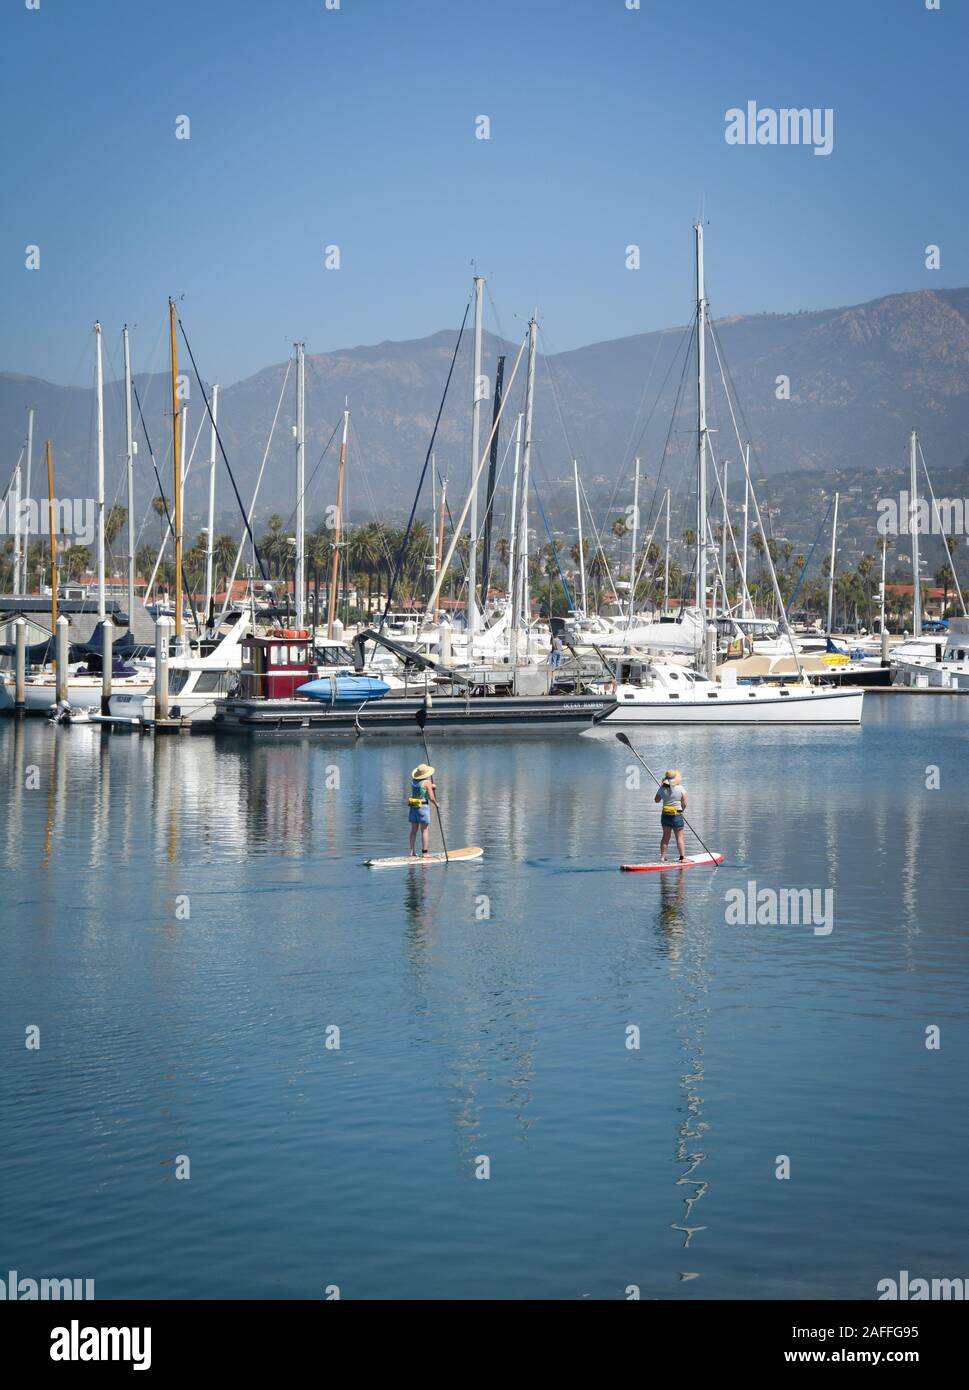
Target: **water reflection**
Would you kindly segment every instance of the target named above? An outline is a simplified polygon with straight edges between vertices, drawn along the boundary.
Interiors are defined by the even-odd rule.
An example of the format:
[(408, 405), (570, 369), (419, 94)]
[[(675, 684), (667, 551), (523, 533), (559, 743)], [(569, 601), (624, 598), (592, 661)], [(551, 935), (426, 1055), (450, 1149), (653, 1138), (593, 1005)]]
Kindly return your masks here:
[[(671, 1223), (671, 1229), (683, 1234), (683, 1249), (689, 1249), (694, 1236), (708, 1227), (695, 1222), (694, 1209), (707, 1193), (709, 1182), (698, 1174), (708, 1156), (701, 1142), (708, 1127), (703, 1118), (704, 1045), (705, 1027), (709, 1011), (707, 1000), (710, 984), (706, 960), (706, 915), (701, 908), (708, 898), (700, 897), (700, 909), (689, 915), (686, 909), (686, 880), (689, 869), (660, 872), (660, 894), (656, 920), (660, 943), (670, 965), (670, 973), (678, 994), (674, 1012), (674, 1033), (688, 1069), (677, 1078), (682, 1096), (683, 1118), (676, 1127), (674, 1154), (677, 1165), (684, 1165), (676, 1178), (676, 1186), (685, 1188), (681, 1218)], [(679, 1271), (681, 1282), (700, 1277), (696, 1271)]]

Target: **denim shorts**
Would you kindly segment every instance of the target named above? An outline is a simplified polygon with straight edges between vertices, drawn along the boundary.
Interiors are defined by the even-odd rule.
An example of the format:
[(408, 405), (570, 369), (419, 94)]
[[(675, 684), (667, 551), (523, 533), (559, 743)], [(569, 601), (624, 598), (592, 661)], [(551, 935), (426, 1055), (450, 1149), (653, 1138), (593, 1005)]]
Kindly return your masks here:
[(663, 828), (680, 829), (684, 829), (684, 818), (682, 814), (668, 815), (664, 813), (661, 816), (661, 823)]
[(409, 822), (414, 824), (423, 825), (430, 825), (430, 815), (429, 806), (409, 807)]

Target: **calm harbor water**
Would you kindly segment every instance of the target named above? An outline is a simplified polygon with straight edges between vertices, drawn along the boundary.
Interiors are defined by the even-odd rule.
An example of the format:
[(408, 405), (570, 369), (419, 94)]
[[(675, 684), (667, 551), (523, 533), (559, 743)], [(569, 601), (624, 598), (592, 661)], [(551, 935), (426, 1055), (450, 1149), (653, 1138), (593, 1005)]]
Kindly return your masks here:
[[(0, 918), (0, 1093), (0, 1275), (94, 1278), (98, 1297), (319, 1298), (334, 1284), (344, 1298), (623, 1298), (631, 1284), (646, 1298), (873, 1298), (883, 1277), (965, 1277), (969, 1211), (959, 1199), (967, 1157), (965, 856), (969, 783), (969, 700), (870, 695), (862, 729), (628, 731), (651, 767), (681, 766), (695, 826), (727, 865), (663, 875), (620, 875), (619, 861), (655, 857), (659, 819), (645, 775), (636, 789), (629, 754), (611, 736), (433, 741), (448, 843), (485, 846), (480, 864), (378, 872), (360, 866), (365, 857), (405, 850), (407, 774), (423, 756), (419, 740), (259, 744), (0, 723), (0, 835), (6, 870)], [(727, 923), (727, 893), (756, 888), (832, 889), (833, 928)], [(40, 1027), (39, 1050), (23, 1045), (28, 1026)], [(924, 1045), (929, 1026), (942, 1029), (939, 1050)], [(775, 1177), (779, 1155), (790, 1158), (790, 1180)]]

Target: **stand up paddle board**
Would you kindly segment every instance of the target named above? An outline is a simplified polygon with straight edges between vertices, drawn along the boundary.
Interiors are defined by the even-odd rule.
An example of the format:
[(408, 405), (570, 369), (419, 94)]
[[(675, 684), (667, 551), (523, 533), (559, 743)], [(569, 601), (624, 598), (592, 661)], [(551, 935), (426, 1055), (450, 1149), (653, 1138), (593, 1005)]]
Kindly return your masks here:
[(408, 856), (408, 855), (365, 860), (365, 866), (382, 868), (387, 867), (398, 867), (414, 865), (430, 865), (456, 861), (465, 862), (483, 858), (483, 849), (479, 847), (464, 847), (450, 850), (446, 859), (443, 852), (434, 852), (423, 855)]
[(707, 866), (722, 863), (724, 858), (723, 853), (718, 852), (710, 854), (702, 853), (687, 856), (683, 861), (675, 858), (665, 862), (657, 861), (640, 864), (620, 864), (620, 870), (628, 872), (643, 872), (660, 871), (699, 866)]

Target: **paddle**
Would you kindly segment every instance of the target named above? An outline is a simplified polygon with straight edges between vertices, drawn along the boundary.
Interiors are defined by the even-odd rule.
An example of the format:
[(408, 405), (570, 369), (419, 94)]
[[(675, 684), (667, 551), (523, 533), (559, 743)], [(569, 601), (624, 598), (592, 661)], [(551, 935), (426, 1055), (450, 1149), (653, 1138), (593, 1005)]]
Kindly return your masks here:
[[(633, 747), (627, 735), (622, 732), (616, 732), (616, 738), (629, 749), (642, 765), (658, 787), (662, 785), (660, 781)], [(704, 850), (713, 861), (714, 857), (693, 827), (692, 827), (684, 814), (684, 822), (698, 840)], [(719, 868), (719, 863), (714, 860), (714, 867)]]
[[(425, 761), (427, 765), (431, 765), (425, 733), (425, 728), (427, 711), (425, 706), (421, 706), (416, 713), (416, 720), (420, 729), (425, 753)], [(449, 856), (441, 818), (440, 808), (435, 798), (435, 807), (443, 846), (445, 862), (449, 862)]]

